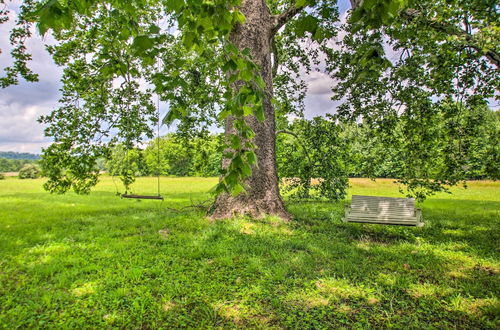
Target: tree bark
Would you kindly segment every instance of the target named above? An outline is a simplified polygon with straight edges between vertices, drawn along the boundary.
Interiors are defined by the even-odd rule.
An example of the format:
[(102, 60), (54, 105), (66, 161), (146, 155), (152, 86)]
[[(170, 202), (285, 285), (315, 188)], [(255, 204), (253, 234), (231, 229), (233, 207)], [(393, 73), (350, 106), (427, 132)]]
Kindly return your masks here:
[[(276, 20), (271, 14), (264, 0), (243, 0), (238, 9), (245, 15), (245, 23), (234, 28), (231, 34), (230, 39), (238, 49), (242, 50), (246, 48), (250, 50), (253, 59), (261, 68), (261, 74), (266, 84), (266, 96), (263, 103), (265, 118), (264, 122), (260, 122), (253, 116), (249, 116), (245, 119), (247, 123), (256, 133), (253, 141), (256, 145), (257, 165), (253, 167), (252, 175), (245, 182), (246, 192), (234, 197), (226, 193), (222, 193), (217, 198), (213, 210), (212, 219), (219, 219), (230, 218), (236, 215), (248, 215), (255, 218), (260, 218), (266, 215), (275, 215), (286, 221), (290, 219), (290, 215), (286, 210), (279, 192), (275, 148), (276, 138), (275, 115), (271, 100), (273, 94), (271, 52), (272, 54), (272, 42)], [(226, 136), (235, 132), (233, 125), (233, 118), (227, 117), (225, 124), (225, 132)], [(223, 167), (228, 166), (229, 160), (223, 160)]]

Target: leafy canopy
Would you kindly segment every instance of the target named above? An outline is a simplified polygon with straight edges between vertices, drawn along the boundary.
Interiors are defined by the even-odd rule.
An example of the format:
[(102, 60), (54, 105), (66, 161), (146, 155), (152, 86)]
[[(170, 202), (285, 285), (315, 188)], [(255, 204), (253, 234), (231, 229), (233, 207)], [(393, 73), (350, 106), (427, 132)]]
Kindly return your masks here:
[[(251, 115), (265, 121), (262, 100), (272, 95), (279, 128), (285, 128), (290, 114), (303, 118), (304, 100), (307, 87), (303, 77), (314, 69), (325, 72), (333, 78), (334, 99), (342, 102), (333, 120), (364, 121), (383, 134), (391, 132), (402, 120), (408, 149), (414, 150), (415, 159), (425, 160), (424, 141), (430, 141), (417, 128), (428, 125), (436, 112), (455, 111), (456, 107), (447, 108), (449, 104), (457, 104), (460, 112), (486, 104), (488, 99), (495, 97), (499, 82), (499, 43), (498, 9), (494, 0), (424, 0), (353, 0), (346, 24), (341, 24), (336, 4), (331, 1), (296, 0), (266, 0), (277, 23), (273, 44), (273, 93), (260, 76), (258, 66), (252, 61), (249, 50), (239, 50), (228, 41), (234, 25), (245, 23), (245, 18), (238, 9), (239, 0), (124, 0), (41, 1), (25, 0), (16, 28), (11, 33), (13, 64), (0, 81), (3, 87), (16, 83), (19, 76), (33, 82), (38, 77), (26, 66), (30, 58), (23, 43), (31, 34), (31, 25), (35, 23), (42, 34), (50, 30), (58, 43), (48, 48), (57, 64), (64, 67), (61, 106), (40, 121), (48, 125), (46, 132), (56, 142), (45, 151), (45, 161), (51, 164), (47, 189), (61, 193), (71, 188), (86, 193), (97, 181), (96, 160), (109, 156), (112, 147), (119, 143), (128, 148), (153, 137), (157, 116), (152, 96), (157, 93), (162, 100), (169, 103), (169, 111), (161, 123), (168, 124), (179, 118), (178, 129), (187, 135), (212, 125), (220, 125), (225, 118), (233, 116), (236, 133), (228, 136), (225, 157), (231, 160), (216, 191), (230, 191), (235, 194), (243, 191), (242, 183), (250, 174), (257, 161), (252, 140), (255, 134), (243, 119)], [(444, 179), (431, 177), (422, 181), (416, 176), (406, 177), (407, 182), (432, 186), (458, 182), (460, 167), (457, 161)], [(6, 20), (5, 10), (0, 13), (1, 22)]]

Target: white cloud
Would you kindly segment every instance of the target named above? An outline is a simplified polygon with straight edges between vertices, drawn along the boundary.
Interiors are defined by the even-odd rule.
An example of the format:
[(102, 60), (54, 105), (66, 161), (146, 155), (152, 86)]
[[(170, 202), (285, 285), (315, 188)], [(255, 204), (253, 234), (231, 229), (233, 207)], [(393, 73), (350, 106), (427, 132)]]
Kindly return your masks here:
[(52, 142), (45, 142), (41, 143), (33, 142), (26, 143), (28, 142), (18, 143), (6, 143), (0, 142), (0, 151), (14, 151), (22, 153), (26, 152), (36, 154), (40, 154), (40, 153), (43, 147), (44, 148), (48, 147), (51, 143)]
[(307, 80), (308, 90), (308, 95), (316, 95), (331, 94), (331, 88), (334, 81), (325, 73), (316, 71), (310, 73)]
[[(29, 52), (34, 57), (29, 66), (34, 72), (39, 74), (39, 82), (33, 83), (26, 82), (21, 79), (19, 84), (5, 89), (0, 89), (0, 150), (39, 153), (42, 147), (46, 147), (51, 141), (43, 135), (43, 126), (36, 120), (42, 115), (49, 113), (51, 109), (57, 106), (57, 101), (59, 97), (60, 79), (63, 71), (54, 64), (50, 56), (45, 49), (45, 45), (55, 42), (49, 35), (44, 41), (35, 31), (32, 38), (28, 40), (26, 44)], [(9, 34), (14, 25), (18, 9), (19, 1), (14, 1), (10, 3), (9, 22), (0, 25), (0, 48), (2, 52), (0, 56), (0, 70), (11, 64)]]
[(336, 112), (336, 108), (340, 103), (337, 101), (331, 101), (331, 93), (327, 94), (308, 95), (305, 100), (305, 108), (306, 106), (305, 115), (308, 118), (319, 116), (323, 116), (327, 114), (332, 114)]
[[(307, 84), (308, 91), (305, 100), (305, 117), (310, 118), (335, 113), (337, 106), (341, 104), (341, 101), (332, 101), (331, 98), (333, 96), (332, 87), (336, 85), (336, 80), (331, 78), (326, 72), (325, 74), (326, 60), (324, 54), (320, 54), (320, 64), (316, 71), (312, 71), (304, 78)], [(351, 8), (349, 1), (342, 0), (338, 2), (340, 12), (339, 21), (337, 24), (339, 27), (347, 21), (348, 14), (347, 9)], [(336, 37), (329, 40), (329, 46), (337, 51), (340, 47), (337, 43), (343, 39), (346, 34), (346, 30), (339, 29)]]

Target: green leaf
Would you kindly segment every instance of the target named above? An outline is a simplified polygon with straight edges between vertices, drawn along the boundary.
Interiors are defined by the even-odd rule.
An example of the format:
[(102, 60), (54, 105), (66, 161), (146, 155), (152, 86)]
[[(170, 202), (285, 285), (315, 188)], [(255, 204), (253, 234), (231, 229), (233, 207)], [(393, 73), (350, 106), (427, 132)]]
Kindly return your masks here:
[(241, 70), (239, 74), (240, 78), (245, 81), (248, 82), (252, 81), (253, 77), (253, 72), (249, 70)]
[(297, 20), (296, 27), (296, 32), (299, 37), (301, 37), (305, 36), (305, 32), (309, 32), (314, 35), (318, 26), (318, 19), (310, 15), (309, 15)]
[(225, 73), (226, 72), (230, 70), (235, 70), (237, 68), (237, 64), (236, 63), (233, 59), (229, 59), (222, 67), (222, 69)]
[(235, 45), (231, 43), (227, 43), (225, 46), (226, 50), (227, 53), (232, 54), (230, 53), (234, 54), (237, 54), (238, 52), (238, 50)]
[(261, 104), (254, 106), (254, 113), (257, 119), (262, 122), (265, 120), (264, 110)]
[(184, 0), (168, 0), (166, 1), (165, 1), (167, 9), (171, 11), (178, 12), (185, 6)]
[(237, 10), (233, 12), (233, 20), (238, 23), (240, 24), (244, 24), (245, 20), (245, 16), (239, 11)]
[(155, 43), (154, 39), (149, 37), (145, 35), (141, 35), (136, 37), (135, 37), (133, 42), (132, 44), (132, 48), (134, 48), (137, 54), (141, 54), (150, 49), (153, 48), (153, 47)]
[(231, 112), (227, 110), (223, 110), (219, 113), (218, 117), (220, 121), (221, 119), (221, 121), (226, 119), (230, 114), (231, 116)]
[(123, 27), (121, 31), (119, 36), (121, 40), (125, 40), (129, 38), (131, 34), (130, 29), (127, 27)]
[(236, 196), (245, 191), (244, 187), (241, 184), (237, 183), (233, 185), (232, 185), (230, 189), (231, 189), (231, 194), (232, 196)]
[(183, 34), (182, 40), (184, 45), (187, 49), (191, 49), (196, 42), (197, 34), (196, 34), (193, 32), (187, 32)]
[(296, 9), (297, 8), (300, 8), (305, 6), (307, 2), (307, 0), (297, 0), (295, 4)]
[(162, 124), (169, 126), (172, 124), (175, 119), (179, 119), (179, 113), (173, 108), (171, 108), (166, 114), (163, 119), (162, 122)]
[(223, 182), (227, 185), (225, 186), (231, 187), (237, 184), (238, 180), (236, 172), (232, 171), (231, 171), (224, 177)]
[(250, 177), (252, 173), (252, 171), (251, 166), (247, 163), (243, 163), (241, 169), (242, 174), (243, 172), (244, 177)]
[(232, 163), (233, 167), (236, 169), (242, 170), (240, 169), (242, 168), (244, 163), (243, 160), (239, 154), (238, 154), (233, 158)]
[(252, 114), (253, 112), (253, 111), (252, 107), (248, 106), (243, 106), (243, 112), (244, 116), (247, 116)]
[(257, 157), (255, 153), (256, 152), (251, 151), (247, 151), (246, 153), (246, 157), (247, 161), (250, 165), (252, 165), (257, 163)]
[(232, 147), (235, 150), (237, 150), (241, 148), (241, 141), (239, 137), (237, 135), (233, 134), (231, 135), (230, 136), (231, 149)]
[(149, 33), (154, 34), (158, 34), (160, 32), (160, 28), (156, 25), (155, 26), (154, 24), (150, 26), (149, 29)]
[(264, 89), (266, 88), (266, 85), (261, 75), (257, 75), (256, 79), (255, 80), (259, 88)]

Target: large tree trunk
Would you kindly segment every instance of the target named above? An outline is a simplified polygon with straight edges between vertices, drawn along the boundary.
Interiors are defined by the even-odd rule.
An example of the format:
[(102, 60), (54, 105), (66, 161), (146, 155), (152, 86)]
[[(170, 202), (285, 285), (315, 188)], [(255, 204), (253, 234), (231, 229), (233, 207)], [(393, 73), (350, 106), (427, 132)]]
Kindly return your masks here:
[[(279, 192), (276, 162), (275, 144), (276, 140), (274, 109), (270, 101), (273, 92), (272, 79), (272, 67), (271, 58), (274, 21), (264, 0), (243, 0), (239, 8), (246, 18), (245, 23), (234, 28), (230, 37), (232, 42), (241, 50), (248, 48), (251, 52), (253, 59), (261, 68), (261, 73), (267, 88), (267, 95), (263, 103), (265, 115), (265, 122), (260, 122), (253, 116), (246, 117), (246, 121), (256, 134), (253, 142), (257, 145), (257, 151), (258, 165), (253, 167), (252, 176), (245, 181), (246, 192), (234, 197), (226, 193), (220, 194), (215, 203), (212, 218), (217, 219), (230, 218), (237, 214), (248, 215), (257, 218), (267, 215), (276, 215), (285, 220), (290, 219), (290, 215), (286, 210)], [(225, 124), (225, 136), (234, 133), (233, 118), (228, 117)], [(223, 167), (228, 165), (229, 160), (223, 160)]]

